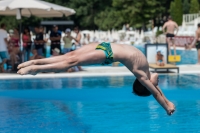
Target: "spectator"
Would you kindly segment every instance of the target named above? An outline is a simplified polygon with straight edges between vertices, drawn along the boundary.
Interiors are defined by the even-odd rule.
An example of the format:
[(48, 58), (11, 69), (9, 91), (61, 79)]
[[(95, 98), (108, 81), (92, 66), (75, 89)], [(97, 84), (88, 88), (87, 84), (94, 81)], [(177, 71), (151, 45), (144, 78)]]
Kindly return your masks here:
[(15, 52), (15, 47), (14, 46), (10, 44), (8, 47), (8, 51), (10, 56), (10, 58), (7, 62), (8, 67), (10, 64), (11, 66), (12, 72), (16, 72), (18, 70), (17, 67), (19, 65), (20, 61), (19, 55)]
[(19, 30), (16, 28), (15, 27), (13, 34), (10, 35), (9, 48), (8, 46), (9, 50), (10, 58), (12, 69), (13, 73), (15, 71), (17, 71), (17, 65), (20, 63), (19, 60), (20, 59), (19, 54), (20, 50), (19, 45), (19, 37), (20, 39), (19, 34)]
[(165, 64), (164, 58), (162, 50), (157, 50), (156, 60), (156, 64), (159, 66), (164, 66)]
[(75, 27), (74, 30), (75, 34), (76, 32), (76, 37), (72, 37), (71, 35), (72, 39), (76, 40), (75, 41), (75, 49), (79, 49), (81, 46), (81, 42), (80, 44), (81, 38), (81, 34), (78, 27)]
[(0, 29), (0, 56), (2, 60), (2, 62), (0, 64), (0, 71), (2, 72), (6, 71), (4, 69), (4, 65), (9, 57), (8, 56), (8, 49), (7, 48), (8, 44), (7, 35), (7, 31), (4, 29), (6, 29), (6, 25), (3, 23), (2, 22)]
[(43, 56), (39, 55), (37, 49), (33, 49), (32, 54), (34, 55), (30, 57), (30, 60), (39, 59), (45, 58)]
[(71, 30), (68, 28), (67, 30), (66, 28), (65, 35), (63, 38), (64, 44), (63, 54), (65, 54), (71, 51), (72, 45), (72, 39), (71, 34)]
[(37, 49), (37, 54), (41, 56), (43, 56), (44, 46), (45, 43), (43, 35), (43, 28), (42, 27), (38, 28), (40, 27), (35, 27), (35, 29), (36, 37), (34, 41), (35, 47), (36, 51)]
[(82, 45), (85, 45), (89, 43), (88, 39), (86, 34), (83, 34), (83, 38)]
[(45, 27), (40, 26), (39, 30), (43, 35), (44, 46), (43, 47), (43, 54), (45, 57), (46, 53), (46, 49), (45, 45), (48, 41), (48, 38), (45, 33), (44, 28)]
[(22, 37), (23, 43), (23, 56), (24, 54), (23, 58), (23, 62), (26, 61), (28, 61), (30, 57), (31, 46), (32, 44), (30, 31), (28, 27), (25, 27), (23, 33)]
[[(79, 30), (79, 27), (75, 27), (74, 30), (75, 33), (77, 34), (75, 38), (71, 36), (75, 41), (75, 50), (80, 48), (81, 46), (81, 42), (80, 44), (81, 38), (81, 34)], [(81, 66), (77, 66), (79, 71), (83, 71), (82, 67)]]
[(90, 34), (87, 34), (87, 40), (89, 44), (90, 42)]
[(53, 52), (53, 51), (55, 48), (59, 49), (60, 52), (61, 50), (61, 45), (60, 41), (61, 37), (61, 34), (58, 30), (58, 28), (55, 24), (53, 27), (53, 30), (50, 35), (51, 45), (51, 50), (50, 48), (51, 52), (50, 50), (52, 56)]
[(10, 41), (9, 42), (12, 46), (13, 47), (12, 50), (14, 53), (15, 54), (19, 54), (20, 50), (20, 46), (19, 43), (20, 45), (19, 41), (20, 39), (19, 32), (18, 28), (14, 28), (14, 30), (13, 34), (10, 35)]
[(54, 48), (52, 51), (52, 57), (55, 56), (59, 56), (60, 54), (60, 50), (58, 48)]

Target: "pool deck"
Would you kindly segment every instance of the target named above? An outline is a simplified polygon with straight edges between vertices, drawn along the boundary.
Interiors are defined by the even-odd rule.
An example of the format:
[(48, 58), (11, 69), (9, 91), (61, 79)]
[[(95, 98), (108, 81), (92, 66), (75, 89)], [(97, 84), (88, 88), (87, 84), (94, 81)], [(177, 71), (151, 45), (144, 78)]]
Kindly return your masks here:
[[(108, 66), (104, 66), (102, 67), (83, 67), (83, 68), (85, 71), (69, 73), (41, 73), (35, 76), (30, 75), (26, 75), (22, 76), (14, 73), (0, 73), (0, 79), (19, 79), (36, 78), (46, 78), (71, 77), (81, 77), (98, 76), (125, 76), (132, 75), (132, 73), (125, 67), (116, 67)], [(200, 74), (200, 65), (179, 65), (180, 73), (181, 74)], [(176, 71), (177, 70), (171, 70), (170, 73), (162, 72), (158, 73), (161, 74), (177, 74)], [(150, 70), (151, 72), (151, 69)]]

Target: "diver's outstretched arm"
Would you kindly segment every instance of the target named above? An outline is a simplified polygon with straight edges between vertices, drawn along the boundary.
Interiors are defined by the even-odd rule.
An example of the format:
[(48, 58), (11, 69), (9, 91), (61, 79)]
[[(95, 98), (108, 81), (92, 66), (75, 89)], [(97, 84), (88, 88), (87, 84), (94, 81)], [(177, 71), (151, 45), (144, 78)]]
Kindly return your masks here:
[(146, 87), (152, 94), (157, 101), (166, 111), (168, 115), (172, 115), (174, 113), (175, 109), (175, 108), (174, 104), (168, 101), (160, 89), (158, 89), (152, 84), (147, 76), (144, 72), (140, 70), (136, 70), (135, 72), (134, 70), (134, 74), (142, 85)]

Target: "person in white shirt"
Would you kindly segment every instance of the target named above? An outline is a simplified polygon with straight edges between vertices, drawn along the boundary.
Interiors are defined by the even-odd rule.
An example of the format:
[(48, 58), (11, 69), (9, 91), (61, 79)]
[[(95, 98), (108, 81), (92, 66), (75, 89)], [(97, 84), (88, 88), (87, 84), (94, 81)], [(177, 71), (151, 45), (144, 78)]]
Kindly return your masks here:
[(2, 60), (1, 64), (0, 62), (0, 67), (1, 71), (5, 72), (3, 71), (6, 71), (4, 69), (4, 65), (6, 62), (8, 58), (8, 52), (7, 48), (8, 44), (7, 37), (7, 31), (4, 29), (6, 29), (6, 25), (2, 23), (0, 27), (0, 57)]

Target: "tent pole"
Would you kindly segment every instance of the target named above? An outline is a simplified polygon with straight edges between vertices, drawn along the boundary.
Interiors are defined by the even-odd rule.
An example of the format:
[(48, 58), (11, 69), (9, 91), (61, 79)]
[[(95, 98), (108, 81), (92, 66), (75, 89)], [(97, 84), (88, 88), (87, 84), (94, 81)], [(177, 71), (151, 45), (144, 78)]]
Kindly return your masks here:
[[(22, 18), (20, 18), (19, 21), (19, 29), (20, 41), (20, 48), (22, 44), (22, 38), (21, 34), (22, 30), (21, 27), (22, 29), (21, 24), (21, 22)], [(21, 17), (21, 7), (19, 10), (20, 15)]]

